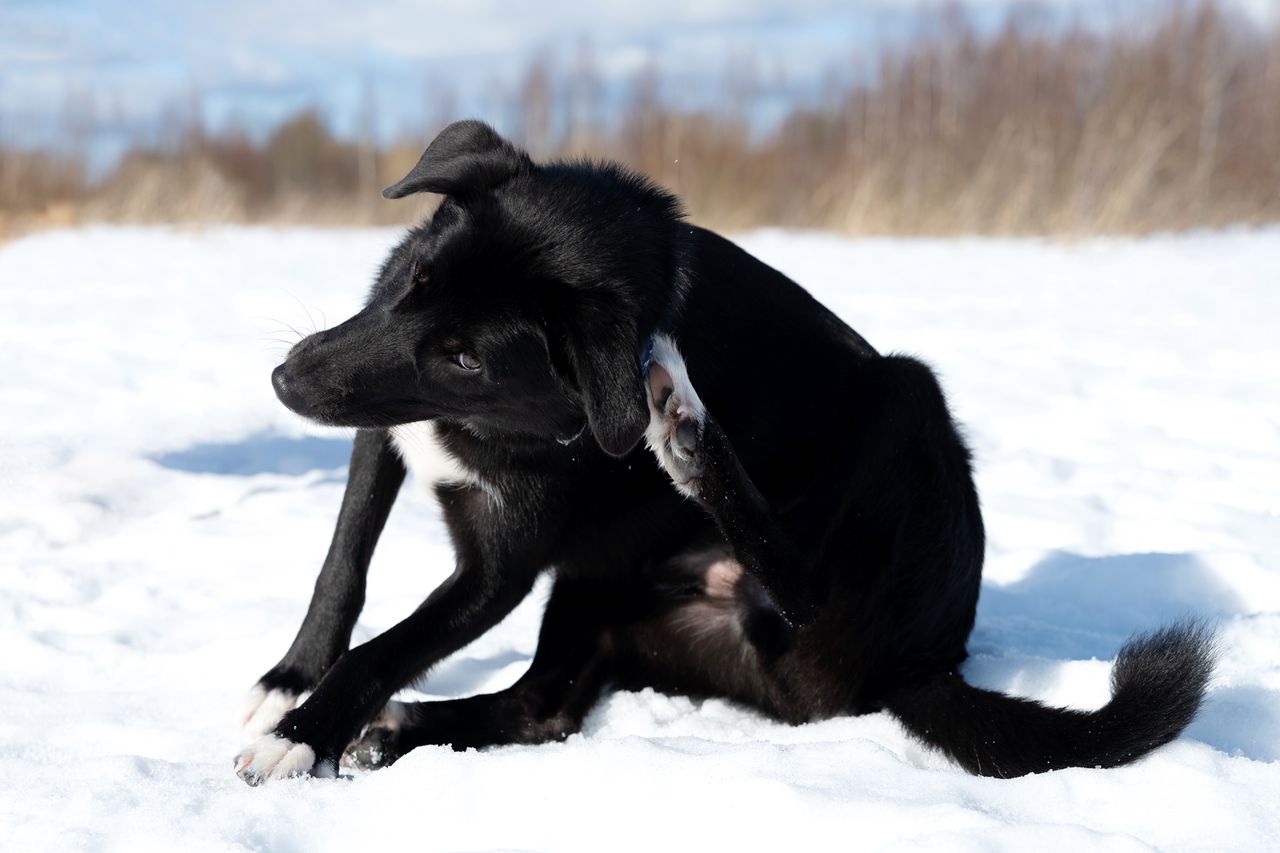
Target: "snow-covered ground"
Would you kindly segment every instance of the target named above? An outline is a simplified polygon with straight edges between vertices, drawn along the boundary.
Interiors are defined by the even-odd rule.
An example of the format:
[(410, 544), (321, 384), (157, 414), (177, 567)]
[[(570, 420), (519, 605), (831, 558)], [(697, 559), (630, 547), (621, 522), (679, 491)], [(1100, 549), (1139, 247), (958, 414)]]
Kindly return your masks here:
[[(251, 790), (232, 774), (238, 716), (248, 687), (286, 648), (301, 617), (338, 508), (350, 434), (307, 427), (275, 403), (267, 376), (295, 334), (354, 311), (394, 231), (215, 230), (202, 233), (97, 229), (47, 234), (0, 246), (0, 845), (8, 849), (362, 849), (395, 843), (419, 849), (656, 850), (703, 849), (1275, 849), (1280, 846), (1280, 230), (1060, 245), (1018, 241), (855, 241), (763, 231), (743, 238), (746, 247), (803, 282), (879, 347), (915, 352), (936, 366), (973, 444), (990, 539), (986, 580), (965, 675), (974, 683), (1066, 705), (1095, 708), (1106, 700), (1110, 658), (1127, 634), (1193, 611), (1220, 620), (1223, 658), (1208, 704), (1186, 736), (1135, 766), (1107, 771), (1075, 769), (1008, 781), (973, 778), (911, 741), (886, 714), (787, 728), (718, 700), (700, 703), (648, 693), (612, 695), (565, 744), (464, 753), (420, 748), (390, 769), (345, 781), (298, 779)], [(426, 495), (406, 489), (382, 538), (357, 639), (367, 638), (405, 615), (452, 567), (441, 524)], [(496, 630), (439, 667), (420, 687), (427, 696), (456, 696), (503, 687), (517, 678), (532, 651), (544, 587)]]

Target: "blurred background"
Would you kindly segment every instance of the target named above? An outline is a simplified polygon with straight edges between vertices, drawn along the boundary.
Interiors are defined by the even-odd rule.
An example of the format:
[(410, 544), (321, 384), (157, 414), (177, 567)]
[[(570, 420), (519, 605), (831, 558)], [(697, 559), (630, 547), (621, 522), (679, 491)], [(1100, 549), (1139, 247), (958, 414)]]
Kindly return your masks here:
[(591, 9), (559, 0), (525, 4), (471, 3), (241, 0), (219, 3), (134, 0), (6, 0), (0, 7), (0, 237), (79, 222), (387, 224), (414, 220), (432, 202), (383, 203), (377, 192), (407, 171), (436, 130), (456, 117), (482, 117), (538, 155), (609, 157), (624, 161), (682, 194), (695, 221), (723, 229), (778, 225), (872, 234), (1050, 234), (1133, 233), (1280, 220), (1280, 0), (977, 0), (968, 4), (907, 0), (749, 0), (656, 0)]

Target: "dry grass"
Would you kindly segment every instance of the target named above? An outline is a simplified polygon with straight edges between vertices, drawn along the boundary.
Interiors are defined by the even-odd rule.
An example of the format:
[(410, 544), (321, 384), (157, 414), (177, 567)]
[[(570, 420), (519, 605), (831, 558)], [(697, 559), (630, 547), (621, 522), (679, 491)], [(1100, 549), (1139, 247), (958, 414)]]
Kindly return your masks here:
[[(670, 110), (659, 98), (661, 71), (651, 67), (637, 78), (628, 107), (608, 126), (597, 119), (599, 82), (587, 62), (562, 71), (545, 60), (532, 63), (516, 96), (516, 135), (538, 155), (581, 154), (621, 159), (682, 194), (695, 220), (727, 229), (773, 224), (879, 234), (1048, 234), (1133, 233), (1280, 220), (1280, 28), (1262, 33), (1232, 21), (1207, 4), (1175, 8), (1134, 35), (1072, 29), (1051, 34), (1012, 24), (993, 39), (979, 39), (956, 17), (945, 35), (923, 37), (897, 55), (883, 57), (866, 83), (828, 92), (821, 108), (795, 108), (767, 135), (750, 134), (747, 120), (754, 92), (741, 80), (727, 84), (723, 110), (693, 113)], [(304, 112), (282, 125), (265, 143), (186, 127), (165, 150), (134, 150), (101, 182), (89, 183), (79, 158), (0, 150), (0, 236), (7, 230), (82, 221), (207, 223), (220, 222), (395, 223), (419, 218), (430, 203), (383, 204), (377, 191), (409, 170), (427, 136), (387, 147), (336, 139), (316, 115)]]

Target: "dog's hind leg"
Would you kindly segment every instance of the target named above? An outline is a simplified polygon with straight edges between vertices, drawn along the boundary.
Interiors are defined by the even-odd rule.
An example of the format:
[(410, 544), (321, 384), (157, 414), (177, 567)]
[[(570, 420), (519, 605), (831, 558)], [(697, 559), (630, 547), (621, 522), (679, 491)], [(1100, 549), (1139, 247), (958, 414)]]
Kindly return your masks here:
[(727, 544), (693, 547), (652, 569), (652, 581), (658, 595), (655, 605), (636, 617), (620, 621), (611, 633), (613, 682), (627, 690), (651, 689), (698, 698), (726, 698), (746, 704), (774, 718), (793, 723), (808, 721), (824, 711), (811, 694), (824, 688), (826, 676), (818, 672), (810, 679), (804, 647), (808, 629), (789, 631), (772, 603), (764, 599), (758, 582), (737, 559)]
[(740, 562), (757, 581), (789, 624), (798, 625), (810, 619), (815, 606), (807, 584), (805, 562), (733, 451), (726, 435), (701, 401), (688, 376), (684, 361), (671, 338), (661, 334), (655, 337), (648, 373), (649, 424), (645, 440), (680, 492), (698, 501), (710, 512)]
[(337, 524), (326, 559), (316, 582), (310, 605), (295, 640), (280, 662), (263, 675), (251, 692), (242, 724), (244, 736), (253, 737), (271, 731), (285, 713), (297, 705), (348, 647), (352, 630), (363, 605), (367, 571), (374, 548), (407, 472), (386, 431), (362, 429), (357, 432), (352, 451), (347, 484)]
[(612, 650), (604, 617), (610, 606), (601, 600), (610, 598), (609, 591), (578, 582), (559, 580), (548, 602), (531, 668), (511, 687), (502, 691), (453, 700), (422, 702), (392, 702), (380, 718), (374, 721), (344, 755), (342, 763), (366, 769), (389, 765), (409, 750), (424, 745), (448, 745), (458, 750), (513, 743), (530, 744), (563, 739), (578, 731), (584, 717), (597, 700), (611, 673)]

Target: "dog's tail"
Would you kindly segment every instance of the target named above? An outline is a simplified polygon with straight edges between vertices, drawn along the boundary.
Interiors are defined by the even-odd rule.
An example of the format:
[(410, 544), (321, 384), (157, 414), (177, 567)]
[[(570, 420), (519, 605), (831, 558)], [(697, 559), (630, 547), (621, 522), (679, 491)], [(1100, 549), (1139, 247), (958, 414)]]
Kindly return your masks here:
[(1201, 621), (1189, 621), (1130, 639), (1119, 652), (1112, 674), (1112, 699), (1102, 709), (1088, 712), (1058, 708), (973, 687), (954, 674), (940, 674), (913, 686), (897, 688), (886, 698), (885, 705), (917, 739), (940, 749), (973, 774), (1005, 778), (1066, 767), (1112, 767), (1131, 762), (1174, 739), (1194, 719), (1217, 658), (1213, 632)]

